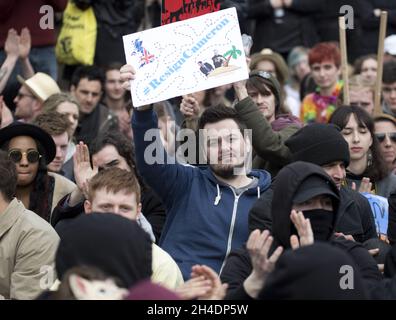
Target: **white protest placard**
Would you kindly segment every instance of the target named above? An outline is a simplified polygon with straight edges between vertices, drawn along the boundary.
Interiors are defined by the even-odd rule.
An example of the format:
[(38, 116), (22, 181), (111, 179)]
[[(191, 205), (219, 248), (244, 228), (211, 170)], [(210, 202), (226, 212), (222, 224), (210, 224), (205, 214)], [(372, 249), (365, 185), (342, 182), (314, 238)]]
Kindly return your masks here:
[(124, 47), (127, 63), (133, 65), (136, 71), (136, 79), (131, 82), (131, 90), (133, 105), (137, 107), (165, 100), (179, 96), (243, 80), (248, 78), (248, 72), (237, 15), (235, 7), (201, 16), (132, 34), (123, 36)]

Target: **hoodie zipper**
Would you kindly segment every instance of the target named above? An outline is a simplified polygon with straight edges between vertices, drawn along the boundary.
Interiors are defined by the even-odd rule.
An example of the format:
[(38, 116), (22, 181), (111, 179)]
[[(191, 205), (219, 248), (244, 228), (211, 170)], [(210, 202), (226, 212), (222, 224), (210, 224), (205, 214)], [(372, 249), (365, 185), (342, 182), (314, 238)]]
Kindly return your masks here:
[(227, 247), (226, 254), (224, 259), (220, 270), (219, 275), (221, 274), (227, 258), (231, 250), (233, 234), (234, 230), (236, 217), (238, 202), (240, 197), (245, 191), (238, 195), (236, 195), (235, 191), (230, 187), (234, 195), (234, 203), (232, 217), (230, 229), (228, 237)]

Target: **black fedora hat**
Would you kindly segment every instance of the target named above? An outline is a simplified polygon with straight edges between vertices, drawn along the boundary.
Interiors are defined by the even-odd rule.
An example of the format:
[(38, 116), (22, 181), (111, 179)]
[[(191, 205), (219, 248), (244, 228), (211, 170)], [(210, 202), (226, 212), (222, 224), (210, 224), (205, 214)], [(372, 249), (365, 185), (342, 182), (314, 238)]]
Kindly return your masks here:
[(44, 155), (46, 164), (49, 164), (55, 158), (56, 152), (56, 146), (53, 139), (49, 134), (39, 127), (34, 125), (16, 121), (1, 129), (0, 130), (0, 147), (10, 140), (15, 137), (22, 136), (28, 136), (34, 139), (40, 143), (43, 148), (45, 153)]

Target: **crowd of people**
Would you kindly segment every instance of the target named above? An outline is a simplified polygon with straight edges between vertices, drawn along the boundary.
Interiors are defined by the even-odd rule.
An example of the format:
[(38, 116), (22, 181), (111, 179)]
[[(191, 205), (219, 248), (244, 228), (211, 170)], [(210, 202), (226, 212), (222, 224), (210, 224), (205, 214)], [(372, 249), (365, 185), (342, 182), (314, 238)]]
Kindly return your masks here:
[[(6, 0), (0, 6), (0, 299), (116, 299), (219, 299), (253, 300), (258, 299), (396, 299), (396, 3), (381, 0), (339, 1), (305, 0), (251, 0), (219, 1), (221, 8), (236, 6), (242, 32), (252, 35), (253, 47), (247, 58), (249, 79), (134, 109), (129, 89), (139, 71), (124, 62), (122, 36), (159, 25), (162, 1), (46, 0)], [(61, 14), (72, 4), (80, 10), (93, 10), (97, 23), (95, 55), (91, 65), (57, 63), (55, 49), (62, 24)], [(337, 19), (341, 6), (347, 4), (355, 10), (355, 29), (347, 30), (349, 73), (348, 79), (342, 79)], [(381, 93), (376, 92), (378, 61), (376, 56), (380, 10), (388, 10)], [(55, 29), (39, 27), (43, 5), (50, 5), (55, 12)], [(349, 105), (344, 104), (343, 90), (346, 80), (349, 86)], [(184, 8), (193, 8), (198, 1), (184, 0)], [(374, 107), (376, 94), (381, 94), (380, 111)], [(147, 132), (155, 132), (150, 141)]]

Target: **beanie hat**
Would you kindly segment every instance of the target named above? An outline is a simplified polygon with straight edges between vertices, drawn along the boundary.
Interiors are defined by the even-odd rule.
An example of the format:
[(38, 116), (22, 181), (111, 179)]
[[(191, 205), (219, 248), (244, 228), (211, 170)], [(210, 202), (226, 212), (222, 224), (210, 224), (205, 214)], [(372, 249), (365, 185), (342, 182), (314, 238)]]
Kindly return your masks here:
[(303, 161), (313, 163), (320, 166), (337, 161), (343, 161), (346, 168), (349, 164), (350, 158), (348, 144), (343, 137), (338, 127), (332, 124), (321, 124), (315, 123), (306, 126), (297, 131), (295, 134), (285, 141), (285, 145), (289, 148), (292, 154), (292, 161)]
[(278, 81), (271, 73), (264, 71), (258, 70), (257, 70), (250, 72), (249, 77), (249, 78), (256, 77), (260, 77), (263, 81), (268, 87), (271, 91), (275, 97), (275, 102), (276, 108), (279, 108), (280, 104), (281, 96), (281, 89), (280, 85)]

